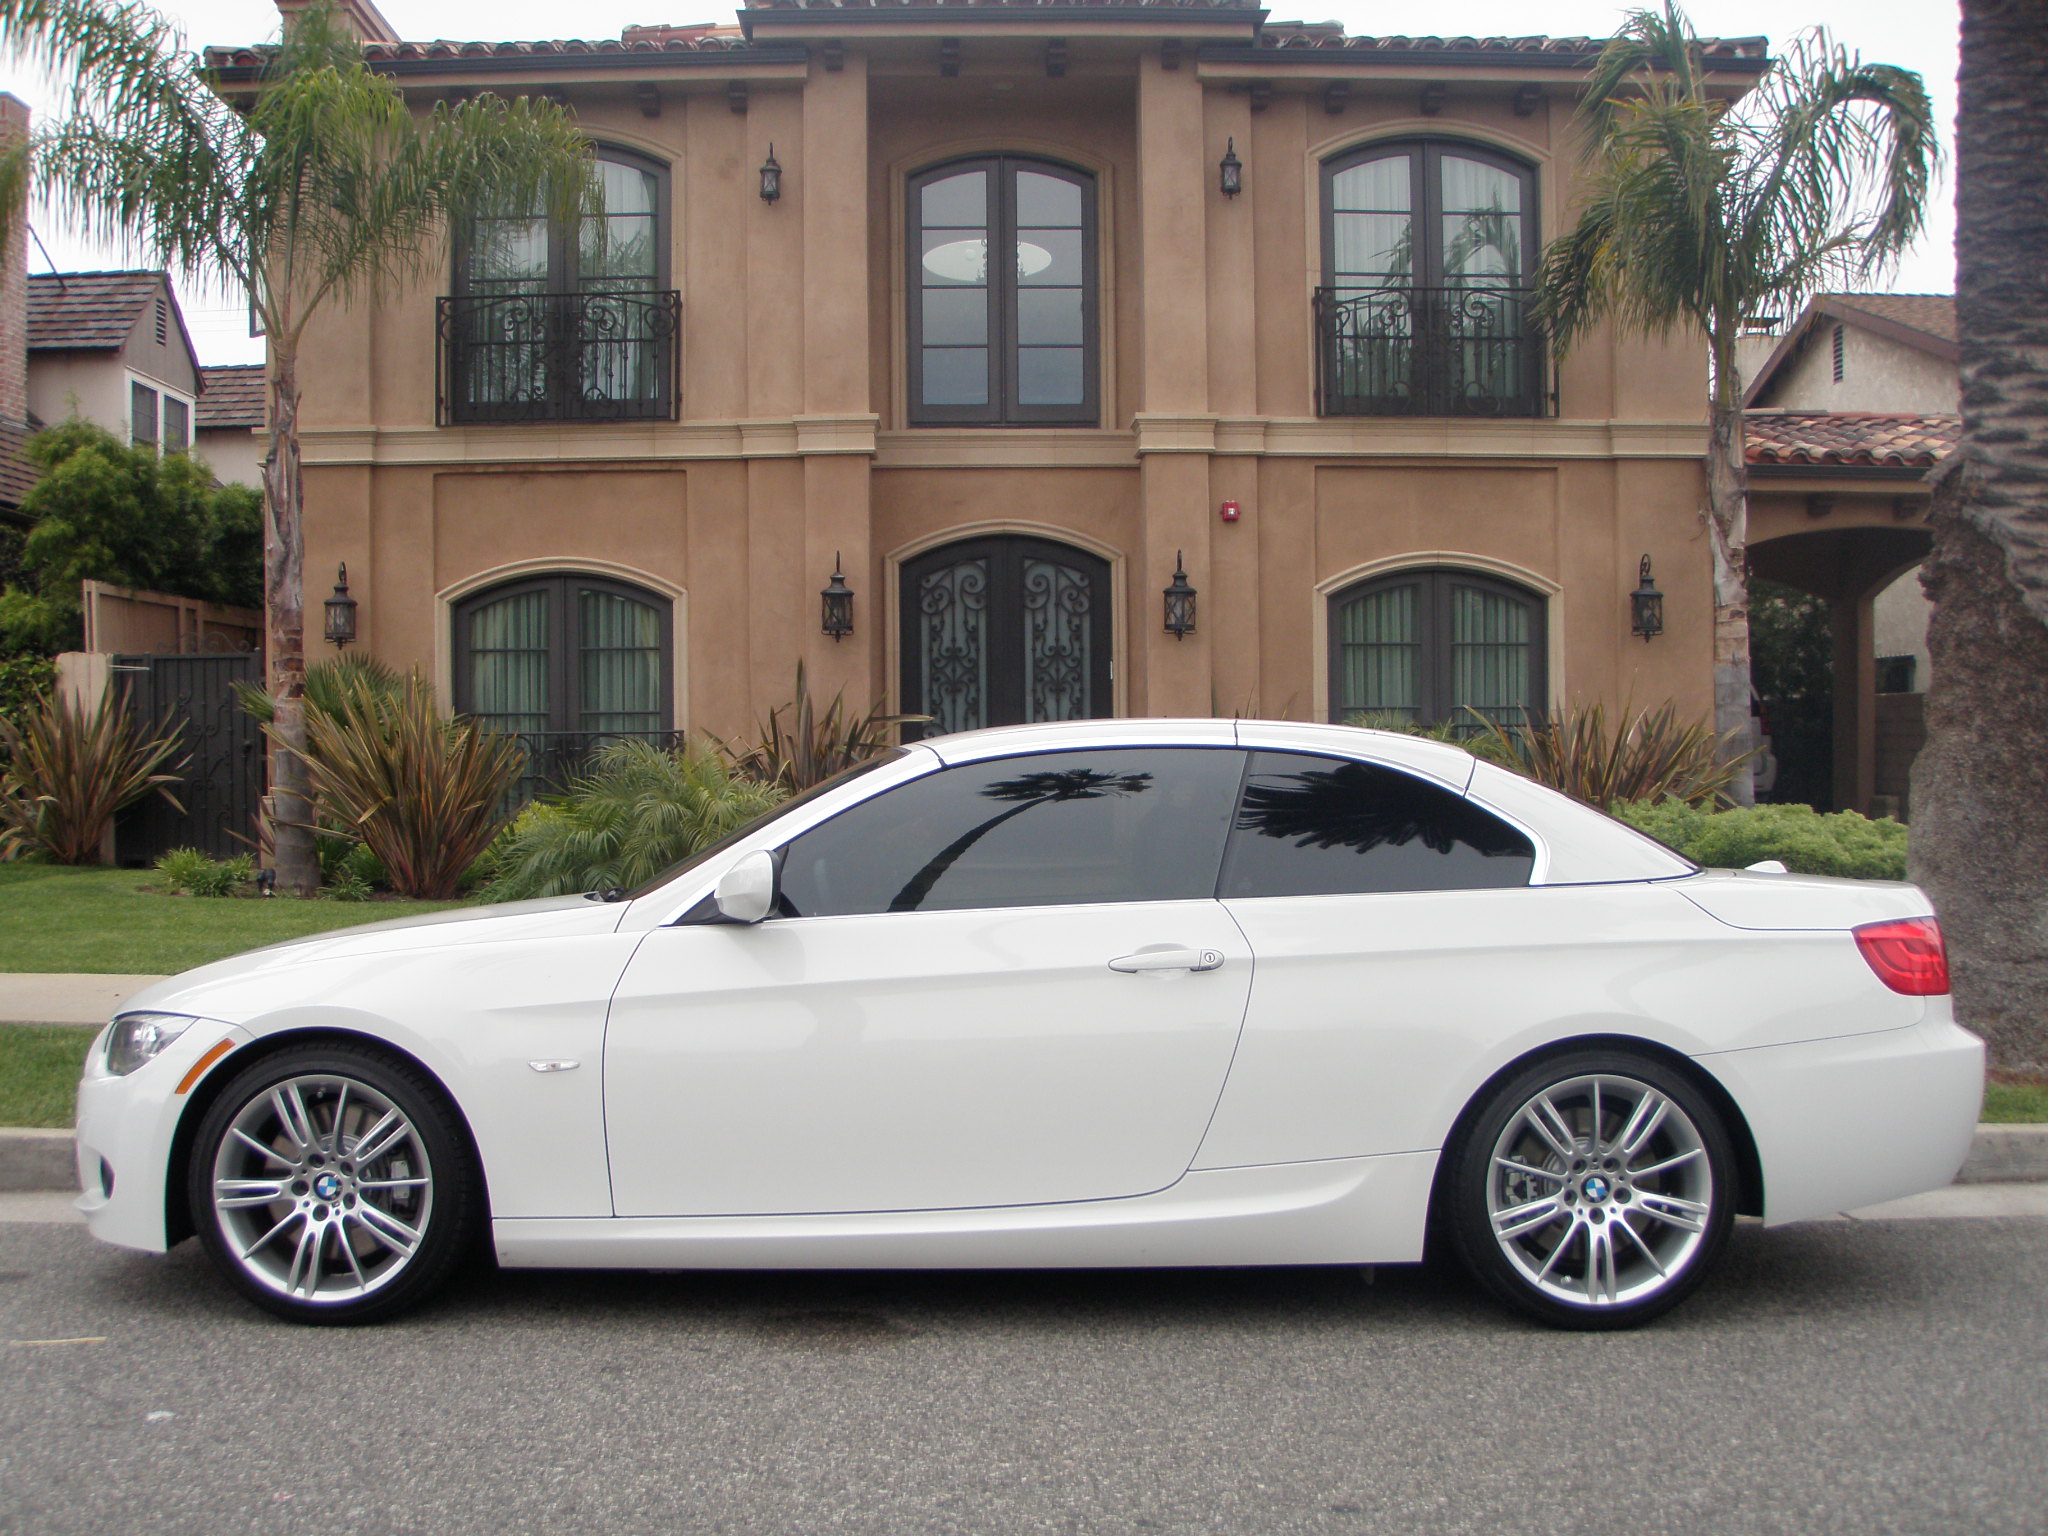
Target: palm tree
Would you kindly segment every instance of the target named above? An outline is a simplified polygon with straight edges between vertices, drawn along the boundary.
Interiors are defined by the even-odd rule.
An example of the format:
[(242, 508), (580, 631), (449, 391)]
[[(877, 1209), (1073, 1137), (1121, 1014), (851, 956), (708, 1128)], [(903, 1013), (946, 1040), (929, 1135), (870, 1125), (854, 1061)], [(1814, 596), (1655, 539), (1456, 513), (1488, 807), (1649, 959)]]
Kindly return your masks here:
[(1929, 629), (1932, 678), (1927, 700), (1928, 739), (1912, 773), (1911, 873), (1933, 895), (1950, 945), (1957, 1015), (1988, 1040), (1994, 1067), (2048, 1076), (2048, 967), (2041, 958), (2048, 927), (2048, 477), (2048, 427), (2039, 404), (2048, 381), (2041, 340), (2048, 335), (2048, 271), (2039, 242), (2048, 214), (2048, 41), (2037, 7), (1964, 0), (1958, 132), (1957, 313), (1962, 375), (1962, 443), (1937, 484), (1933, 507), (1934, 549), (1922, 579), (1934, 603)]
[[(1667, 335), (1682, 323), (1697, 327), (1707, 338), (1712, 379), (1705, 522), (1713, 557), (1715, 626), (1715, 726), (1745, 751), (1749, 733), (1746, 482), (1737, 338), (1754, 316), (1790, 312), (1826, 284), (1871, 276), (1914, 240), (1924, 221), (1930, 178), (1941, 159), (1931, 107), (1919, 75), (1889, 65), (1865, 64), (1815, 31), (1796, 40), (1748, 95), (1732, 104), (1709, 83), (1699, 43), (1683, 13), (1668, 2), (1663, 11), (1632, 11), (1593, 67), (1579, 115), (1587, 185), (1577, 225), (1547, 248), (1541, 265), (1536, 313), (1562, 354), (1603, 318), (1634, 331)], [(1748, 800), (1748, 781), (1738, 775), (1737, 793)]]
[(436, 268), (448, 227), (468, 209), (486, 205), (534, 208), (567, 218), (587, 210), (597, 194), (588, 145), (563, 109), (545, 101), (484, 96), (416, 116), (394, 81), (365, 67), (360, 41), (325, 0), (291, 18), (253, 88), (231, 96), (219, 88), (168, 20), (144, 5), (116, 0), (0, 0), (0, 49), (72, 83), (72, 110), (0, 162), (0, 217), (19, 216), (20, 204), (3, 194), (30, 185), (88, 235), (137, 248), (166, 269), (224, 276), (246, 288), (269, 343), (269, 452), (264, 465), (268, 685), (275, 702), (269, 781), (278, 885), (304, 895), (318, 887), (305, 772), (303, 546), (298, 361), (306, 326), (326, 307), (372, 294)]
[(983, 797), (1011, 807), (968, 829), (918, 870), (890, 902), (890, 912), (917, 911), (938, 882), (975, 843), (1006, 822), (1038, 805), (1143, 793), (1151, 787), (1151, 773), (1118, 774), (1090, 769), (1031, 772), (1016, 778), (992, 782), (980, 792)]

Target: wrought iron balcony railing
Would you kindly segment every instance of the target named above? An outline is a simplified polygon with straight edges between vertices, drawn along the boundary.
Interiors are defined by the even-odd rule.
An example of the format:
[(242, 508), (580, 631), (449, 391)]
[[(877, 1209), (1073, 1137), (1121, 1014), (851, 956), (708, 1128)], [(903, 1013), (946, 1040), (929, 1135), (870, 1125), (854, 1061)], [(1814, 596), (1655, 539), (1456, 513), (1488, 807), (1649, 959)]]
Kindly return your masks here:
[(438, 299), (437, 398), (441, 424), (676, 419), (679, 409), (680, 293), (672, 291), (466, 295)]
[(1530, 318), (1533, 289), (1465, 286), (1454, 288), (1321, 288), (1314, 297), (1319, 356), (1318, 402), (1321, 415), (1534, 417), (1549, 414), (1551, 402), (1545, 386), (1545, 348)]

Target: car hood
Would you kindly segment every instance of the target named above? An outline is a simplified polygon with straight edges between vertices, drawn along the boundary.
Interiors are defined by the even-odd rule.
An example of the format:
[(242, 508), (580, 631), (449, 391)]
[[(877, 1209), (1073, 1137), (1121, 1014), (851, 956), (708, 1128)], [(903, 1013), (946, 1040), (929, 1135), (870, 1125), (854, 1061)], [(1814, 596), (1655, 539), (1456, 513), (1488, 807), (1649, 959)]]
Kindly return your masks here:
[(603, 933), (615, 931), (626, 910), (626, 904), (569, 896), (459, 909), (361, 925), (276, 944), (201, 966), (160, 981), (127, 1000), (120, 1011), (154, 1010), (204, 1013), (207, 994), (221, 983), (238, 981), (267, 972), (297, 968), (312, 962), (460, 947), (468, 944), (537, 941), (555, 937)]

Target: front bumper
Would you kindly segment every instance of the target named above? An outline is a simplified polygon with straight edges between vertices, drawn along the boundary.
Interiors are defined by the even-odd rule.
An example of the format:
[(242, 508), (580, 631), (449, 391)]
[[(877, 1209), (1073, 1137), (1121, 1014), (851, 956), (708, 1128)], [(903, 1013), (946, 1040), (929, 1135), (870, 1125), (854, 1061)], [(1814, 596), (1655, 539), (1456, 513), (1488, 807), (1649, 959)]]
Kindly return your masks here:
[[(239, 1048), (254, 1039), (247, 1031), (213, 1020), (200, 1019), (159, 1056), (125, 1077), (108, 1074), (104, 1064), (105, 1031), (88, 1053), (78, 1092), (76, 1143), (81, 1194), (76, 1203), (94, 1237), (111, 1244), (153, 1252), (167, 1249), (166, 1201), (171, 1150), (181, 1120), (199, 1087), (236, 1061)], [(180, 1086), (204, 1055), (225, 1040), (231, 1047), (180, 1092)]]
[(1932, 998), (1920, 1024), (1875, 1033), (1703, 1055), (1695, 1059), (1730, 1091), (1748, 1121), (1762, 1165), (1766, 1225), (1813, 1219), (1949, 1185), (1968, 1155), (1982, 1103), (1985, 1052), (1982, 1040), (1954, 1023), (1949, 998)]

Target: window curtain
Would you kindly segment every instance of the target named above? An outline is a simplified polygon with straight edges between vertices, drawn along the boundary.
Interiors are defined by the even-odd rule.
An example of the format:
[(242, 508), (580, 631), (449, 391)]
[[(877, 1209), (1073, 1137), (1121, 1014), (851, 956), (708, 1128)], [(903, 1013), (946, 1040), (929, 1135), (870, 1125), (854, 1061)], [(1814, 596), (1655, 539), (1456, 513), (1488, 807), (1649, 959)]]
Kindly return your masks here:
[(1453, 709), (1472, 708), (1507, 726), (1522, 723), (1524, 710), (1536, 707), (1531, 686), (1531, 606), (1506, 595), (1456, 583), (1449, 585), (1450, 617), (1451, 702)]
[(577, 592), (578, 652), (580, 707), (578, 728), (585, 732), (608, 734), (651, 734), (660, 731), (661, 623), (657, 609), (612, 592), (582, 589)]
[(1411, 584), (1380, 589), (1349, 601), (1339, 607), (1336, 717), (1341, 720), (1358, 713), (1385, 713), (1415, 720), (1421, 716), (1421, 637), (1419, 631), (1419, 586)]
[(550, 594), (543, 589), (511, 595), (476, 609), (471, 616), (468, 639), (471, 671), (472, 712), (498, 730), (515, 733), (540, 733), (550, 729), (549, 652)]

